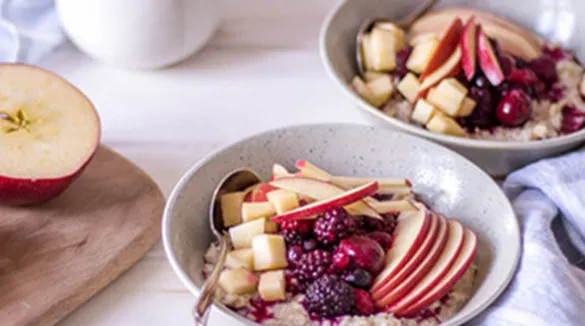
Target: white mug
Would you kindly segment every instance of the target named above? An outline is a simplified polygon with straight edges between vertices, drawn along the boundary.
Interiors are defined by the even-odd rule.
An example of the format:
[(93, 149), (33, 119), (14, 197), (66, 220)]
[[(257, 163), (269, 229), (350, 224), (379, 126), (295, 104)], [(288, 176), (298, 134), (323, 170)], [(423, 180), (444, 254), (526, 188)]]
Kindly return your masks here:
[(57, 10), (64, 30), (75, 45), (90, 56), (115, 66), (133, 69), (155, 69), (164, 67), (182, 60), (199, 50), (209, 39), (214, 32), (219, 22), (220, 0), (56, 0)]

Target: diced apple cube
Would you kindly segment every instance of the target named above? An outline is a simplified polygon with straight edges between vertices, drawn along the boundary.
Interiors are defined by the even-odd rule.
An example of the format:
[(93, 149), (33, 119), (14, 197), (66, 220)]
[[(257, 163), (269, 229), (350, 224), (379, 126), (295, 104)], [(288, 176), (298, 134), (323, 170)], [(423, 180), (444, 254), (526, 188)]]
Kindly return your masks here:
[(270, 219), (266, 219), (265, 226), (265, 233), (274, 233), (278, 232), (278, 224), (269, 220)]
[(459, 136), (465, 136), (466, 134), (465, 130), (453, 119), (445, 115), (440, 113), (436, 113), (426, 125), (427, 129), (434, 132), (439, 133), (450, 135)]
[(265, 218), (270, 217), (276, 214), (276, 212), (273, 206), (270, 202), (247, 202), (242, 204), (241, 211), (242, 209), (242, 221), (246, 222), (261, 218)]
[(247, 248), (243, 249), (235, 250), (229, 252), (226, 257), (225, 265), (229, 268), (235, 269), (238, 268), (245, 268), (249, 270), (253, 270), (253, 266), (254, 262), (253, 257), (253, 252), (251, 248)]
[(378, 71), (393, 71), (396, 67), (396, 54), (400, 48), (398, 42), (400, 41), (396, 39), (394, 31), (374, 27), (370, 33), (370, 44), (373, 57), (373, 70)]
[(296, 193), (292, 191), (283, 189), (272, 191), (267, 194), (268, 200), (276, 210), (276, 213), (280, 215), (288, 211), (299, 207), (299, 201), (298, 197)]
[(428, 94), (427, 100), (436, 107), (445, 113), (451, 116), (456, 116), (459, 111), (460, 107), (468, 92), (468, 90), (458, 81), (454, 78), (449, 78), (440, 82), (433, 93)]
[(405, 34), (406, 34), (404, 30), (396, 25), (396, 24), (389, 22), (378, 22), (375, 24), (375, 28), (378, 28), (387, 31), (391, 32), (393, 35), (396, 43), (396, 51), (398, 51), (404, 47), (405, 43)]
[(407, 61), (406, 65), (408, 69), (419, 74), (423, 72), (435, 51), (436, 47), (440, 41), (436, 40), (430, 40), (423, 42), (419, 43), (413, 48), (412, 52)]
[(280, 270), (276, 271), (271, 271), (265, 272), (261, 274), (258, 287), (258, 291), (260, 295), (263, 300), (268, 302), (281, 301), (286, 299), (286, 284), (285, 280), (284, 271)]
[(361, 44), (361, 48), (362, 58), (364, 69), (370, 71), (374, 71), (375, 69), (374, 63), (375, 61), (375, 56), (373, 51), (371, 34), (364, 34), (362, 37)]
[(420, 123), (424, 125), (430, 120), (437, 111), (434, 106), (430, 104), (430, 103), (423, 99), (419, 99), (416, 104), (412, 113), (411, 118), (415, 121)]
[(235, 249), (250, 248), (252, 245), (252, 240), (255, 236), (264, 234), (266, 230), (266, 219), (258, 219), (252, 221), (240, 224), (229, 229), (230, 238)]
[(371, 92), (375, 103), (379, 103), (383, 104), (386, 103), (394, 91), (394, 85), (389, 75), (384, 75), (377, 79), (372, 80), (367, 83), (367, 85)]
[(476, 105), (476, 101), (468, 97), (466, 97), (463, 101), (460, 109), (456, 116), (461, 117), (466, 117), (470, 115), (474, 112), (473, 111)]
[(420, 83), (417, 77), (413, 73), (409, 73), (404, 76), (397, 86), (398, 91), (409, 101), (412, 103), (414, 102), (416, 98), (420, 88)]
[(222, 289), (229, 294), (240, 295), (251, 293), (255, 292), (258, 282), (258, 277), (252, 272), (244, 268), (238, 268), (236, 269), (227, 269), (221, 272), (218, 282)]
[(224, 227), (229, 227), (240, 224), (242, 221), (241, 208), (245, 198), (246, 192), (235, 192), (223, 194), (220, 198), (220, 203)]
[(265, 234), (255, 236), (252, 241), (252, 247), (254, 258), (254, 269), (258, 271), (280, 269), (287, 266), (286, 251), (286, 245), (283, 237), (279, 235)]
[(434, 33), (422, 33), (424, 34), (415, 35), (411, 40), (410, 38), (409, 45), (413, 47), (414, 47), (421, 43), (431, 41), (439, 41), (440, 39), (438, 34)]
[(369, 71), (365, 71), (363, 77), (363, 79), (367, 82), (380, 78), (380, 77), (387, 76), (387, 74), (381, 72)]
[(382, 102), (377, 101), (377, 100), (372, 91), (364, 81), (360, 78), (356, 76), (357, 77), (354, 77), (351, 84), (353, 88), (360, 97), (370, 104), (377, 107), (383, 104)]

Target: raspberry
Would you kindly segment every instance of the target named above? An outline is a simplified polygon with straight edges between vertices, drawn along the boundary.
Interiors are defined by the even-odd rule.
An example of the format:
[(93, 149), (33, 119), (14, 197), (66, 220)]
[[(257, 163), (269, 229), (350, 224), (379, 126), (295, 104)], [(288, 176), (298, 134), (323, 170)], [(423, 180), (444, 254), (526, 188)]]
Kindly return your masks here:
[(354, 293), (355, 301), (355, 308), (359, 314), (368, 315), (374, 313), (375, 309), (374, 305), (369, 293), (367, 291), (360, 289), (353, 289)]
[(311, 284), (307, 289), (303, 303), (306, 310), (310, 313), (316, 314), (323, 317), (333, 317), (351, 313), (355, 306), (355, 295), (352, 287), (346, 283), (339, 280), (333, 275), (324, 275)]
[(280, 229), (283, 230), (293, 230), (298, 232), (299, 234), (306, 235), (311, 233), (313, 229), (314, 220), (295, 220), (291, 221), (285, 221), (280, 223)]
[(356, 269), (354, 270), (349, 270), (342, 273), (341, 278), (346, 282), (355, 287), (364, 289), (368, 289), (372, 283), (373, 279), (372, 275), (368, 271), (361, 269)]
[(332, 256), (330, 252), (323, 250), (318, 249), (312, 251), (305, 254), (301, 260), (297, 265), (295, 269), (295, 273), (298, 278), (302, 281), (306, 282), (315, 280), (324, 274), (328, 269), (332, 262)]
[(293, 246), (302, 245), (303, 241), (304, 241), (304, 237), (301, 233), (296, 230), (285, 229), (280, 231), (281, 235), (283, 236), (287, 246)]
[(316, 220), (314, 227), (314, 232), (317, 238), (323, 245), (328, 246), (334, 245), (342, 239), (354, 233), (357, 229), (357, 222), (355, 218), (350, 215), (342, 208), (336, 208), (326, 212)]

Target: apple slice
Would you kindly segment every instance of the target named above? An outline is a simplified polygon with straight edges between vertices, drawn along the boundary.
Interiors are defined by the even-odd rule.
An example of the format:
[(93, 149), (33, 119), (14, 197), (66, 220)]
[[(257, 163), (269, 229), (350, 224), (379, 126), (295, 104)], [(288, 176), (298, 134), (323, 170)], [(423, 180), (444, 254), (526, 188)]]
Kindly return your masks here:
[(372, 299), (377, 302), (382, 298), (386, 299), (388, 294), (392, 294), (393, 291), (398, 288), (401, 282), (407, 277), (412, 275), (411, 272), (416, 269), (420, 262), (427, 257), (431, 248), (436, 244), (443, 242), (444, 244), (443, 237), (446, 241), (447, 229), (447, 225), (446, 221), (433, 212), (430, 212), (430, 226), (425, 238), (417, 249), (414, 254), (398, 273), (384, 282), (383, 285), (376, 289), (376, 291), (372, 292)]
[[(321, 180), (303, 177), (285, 177), (272, 181), (271, 185), (278, 188), (290, 190), (295, 192), (302, 196), (309, 197), (317, 201), (327, 200), (334, 197), (343, 195), (346, 190), (342, 188)], [(369, 205), (363, 201), (358, 201), (344, 208), (352, 215), (363, 215), (379, 219), (381, 219), (380, 215)]]
[(448, 220), (448, 238), (441, 253), (438, 257), (427, 257), (429, 260), (433, 258), (434, 263), (430, 269), (424, 273), (422, 279), (418, 269), (427, 268), (426, 261), (422, 262), (419, 267), (412, 274), (416, 280), (411, 280), (408, 277), (402, 284), (410, 290), (401, 297), (396, 296), (392, 299), (397, 299), (397, 301), (392, 300), (382, 300), (375, 303), (382, 307), (386, 307), (384, 311), (393, 313), (401, 310), (417, 301), (427, 293), (433, 289), (448, 272), (456, 260), (463, 246), (465, 230), (463, 226), (458, 222), (454, 220)]
[(373, 201), (369, 203), (378, 213), (383, 214), (393, 212), (398, 212), (415, 211), (419, 209), (409, 200), (392, 200), (388, 201)]
[(581, 96), (584, 97), (585, 97), (585, 74), (584, 74), (581, 79), (581, 81), (579, 85), (579, 91)]
[(457, 258), (449, 270), (430, 291), (425, 293), (420, 299), (405, 308), (403, 305), (397, 305), (392, 309), (397, 315), (404, 316), (413, 316), (429, 305), (438, 300), (448, 293), (455, 283), (460, 279), (471, 264), (475, 257), (477, 246), (477, 237), (472, 231), (465, 227), (464, 236), (464, 242)]
[(275, 188), (271, 186), (267, 183), (258, 183), (260, 184), (252, 185), (243, 191), (247, 193), (244, 199), (245, 202), (264, 202), (268, 201), (267, 194), (269, 192), (275, 190)]
[(377, 182), (372, 182), (362, 186), (342, 193), (334, 197), (324, 200), (312, 203), (273, 217), (270, 219), (274, 222), (281, 223), (279, 222), (314, 218), (315, 215), (323, 213), (326, 211), (336, 207), (348, 205), (361, 200), (366, 197), (374, 193), (378, 190), (378, 186)]
[(498, 86), (504, 81), (505, 77), (502, 70), (498, 59), (487, 36), (485, 35), (481, 26), (477, 30), (477, 44), (478, 58), (479, 64), (486, 77), (490, 82), (494, 86)]
[(404, 212), (400, 214), (397, 220), (397, 225), (394, 232), (394, 238), (391, 249), (385, 254), (386, 265), (376, 278), (369, 292), (374, 293), (385, 284), (386, 281), (394, 277), (415, 253), (417, 248), (424, 240), (428, 231), (430, 220), (429, 211), (424, 209), (413, 212)]
[(455, 18), (448, 27), (444, 33), (435, 50), (419, 79), (423, 81), (443, 65), (448, 60), (459, 44), (463, 27), (462, 22), (460, 18)]
[(280, 177), (291, 176), (292, 174), (283, 166), (279, 164), (273, 164), (271, 179), (272, 180), (273, 180)]
[(63, 193), (79, 175), (93, 156), (100, 142), (100, 120), (90, 100), (79, 90), (61, 77), (39, 68), (23, 64), (0, 64), (0, 205), (33, 205), (53, 199)]
[(448, 60), (443, 63), (443, 65), (438, 68), (430, 74), (427, 77), (422, 83), (419, 89), (416, 99), (417, 100), (425, 96), (429, 89), (433, 87), (437, 84), (442, 80), (446, 78), (454, 76), (460, 71), (461, 67), (461, 61), (462, 53), (461, 49), (458, 45), (457, 47)]
[(476, 63), (477, 59), (476, 52), (477, 48), (476, 44), (477, 36), (477, 25), (475, 21), (475, 16), (471, 16), (467, 21), (463, 29), (460, 44), (462, 51), (462, 67), (466, 77), (468, 81), (472, 80), (475, 74), (476, 70)]
[(307, 177), (318, 179), (326, 181), (330, 181), (332, 177), (328, 172), (318, 167), (310, 162), (306, 160), (297, 160), (294, 166), (301, 171), (302, 176)]
[(377, 181), (380, 187), (386, 187), (390, 188), (395, 187), (411, 187), (412, 185), (408, 179), (404, 178), (376, 178), (358, 177), (338, 176), (334, 176), (329, 180), (333, 183), (339, 186), (347, 189), (363, 185), (370, 182)]

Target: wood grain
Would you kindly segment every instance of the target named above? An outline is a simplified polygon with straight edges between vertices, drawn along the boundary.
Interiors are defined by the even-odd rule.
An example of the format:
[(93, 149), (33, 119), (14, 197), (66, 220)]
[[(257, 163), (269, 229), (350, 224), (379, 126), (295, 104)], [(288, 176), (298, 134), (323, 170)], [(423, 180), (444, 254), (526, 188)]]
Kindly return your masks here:
[(95, 156), (86, 169), (64, 194), (52, 201), (36, 207), (24, 208), (0, 207), (0, 320), (2, 325), (53, 325), (106, 286), (140, 259), (158, 241), (160, 234), (160, 222), (164, 205), (164, 198), (157, 186), (149, 177), (132, 163), (105, 147), (100, 147)]

